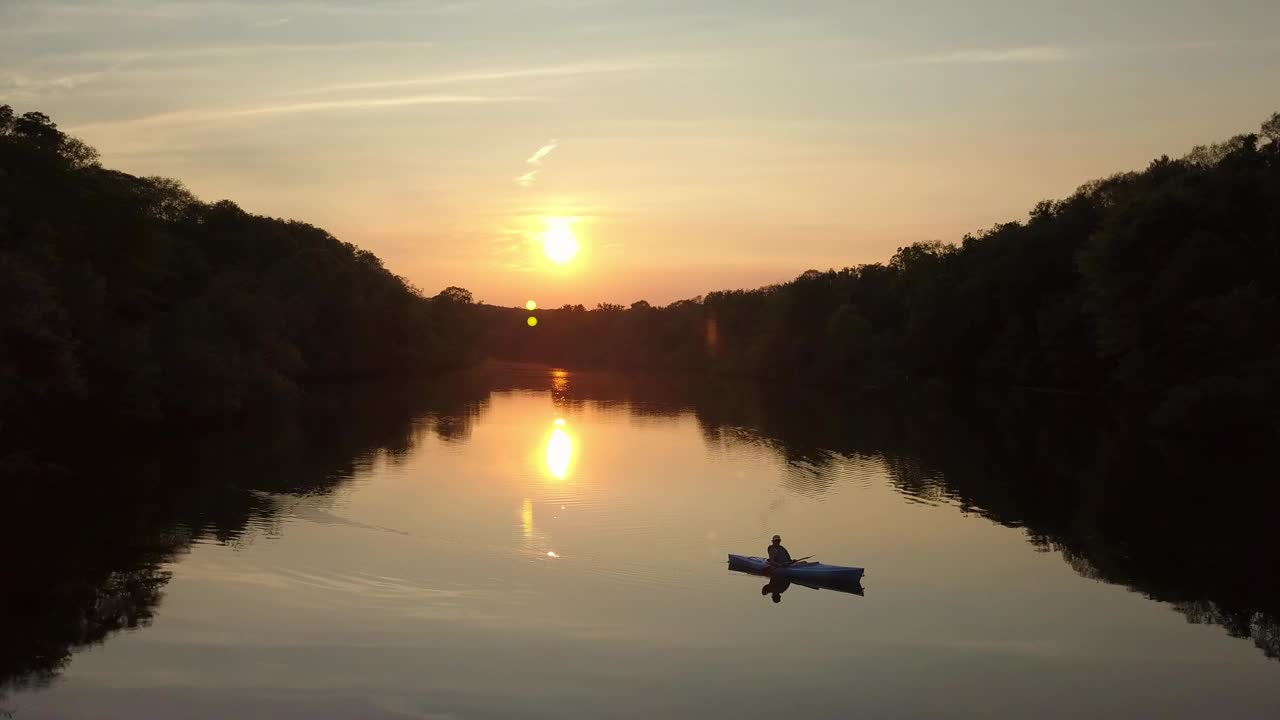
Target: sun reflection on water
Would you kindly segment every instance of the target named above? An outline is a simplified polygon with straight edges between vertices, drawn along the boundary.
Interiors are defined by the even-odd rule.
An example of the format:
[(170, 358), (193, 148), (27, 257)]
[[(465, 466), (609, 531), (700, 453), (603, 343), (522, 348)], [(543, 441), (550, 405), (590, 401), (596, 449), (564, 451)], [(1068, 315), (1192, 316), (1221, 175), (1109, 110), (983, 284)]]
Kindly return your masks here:
[(561, 480), (565, 479), (568, 475), (573, 458), (574, 448), (574, 442), (564, 425), (563, 419), (557, 419), (549, 438), (546, 449), (546, 466), (551, 475)]
[(569, 373), (564, 370), (557, 369), (552, 371), (551, 376), (552, 389), (553, 395), (567, 392), (569, 388)]
[(534, 524), (534, 517), (533, 504), (531, 498), (524, 498), (521, 512), (521, 522), (523, 535), (527, 541), (533, 537)]

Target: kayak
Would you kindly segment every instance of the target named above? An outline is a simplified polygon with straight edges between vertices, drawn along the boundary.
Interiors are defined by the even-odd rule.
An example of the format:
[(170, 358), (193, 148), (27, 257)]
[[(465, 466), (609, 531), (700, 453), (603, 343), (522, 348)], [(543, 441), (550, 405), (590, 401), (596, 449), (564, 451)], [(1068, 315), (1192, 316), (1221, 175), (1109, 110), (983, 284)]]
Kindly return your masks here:
[(864, 568), (832, 565), (816, 562), (803, 562), (787, 566), (770, 566), (767, 558), (728, 554), (729, 568), (740, 569), (772, 577), (791, 579), (799, 581), (808, 580), (819, 582), (859, 582), (864, 574)]

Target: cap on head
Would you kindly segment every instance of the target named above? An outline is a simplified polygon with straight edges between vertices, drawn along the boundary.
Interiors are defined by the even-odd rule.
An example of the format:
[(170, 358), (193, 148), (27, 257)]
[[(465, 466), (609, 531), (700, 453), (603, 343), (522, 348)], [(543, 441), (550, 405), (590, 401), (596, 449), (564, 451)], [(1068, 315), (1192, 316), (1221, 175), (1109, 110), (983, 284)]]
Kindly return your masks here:
[(778, 542), (781, 540), (780, 535), (775, 535), (771, 538), (774, 542)]

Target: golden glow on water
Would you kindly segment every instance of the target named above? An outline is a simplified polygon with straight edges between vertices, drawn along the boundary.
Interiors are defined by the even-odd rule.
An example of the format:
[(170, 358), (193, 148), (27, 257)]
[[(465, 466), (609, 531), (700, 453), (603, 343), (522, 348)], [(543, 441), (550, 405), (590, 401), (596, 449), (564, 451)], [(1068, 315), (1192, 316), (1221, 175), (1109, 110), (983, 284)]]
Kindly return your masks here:
[(561, 481), (567, 477), (573, 460), (574, 446), (574, 441), (563, 425), (563, 420), (559, 419), (550, 435), (546, 449), (546, 464), (548, 472)]
[[(714, 703), (709, 719), (795, 715), (764, 676), (779, 660), (779, 636), (788, 673), (803, 678), (814, 716), (839, 717), (854, 692), (909, 716), (946, 716), (947, 698), (921, 698), (921, 682), (965, 683), (984, 662), (1016, 684), (1100, 688), (1104, 694), (1078, 693), (1081, 716), (1123, 716), (1116, 707), (1168, 707), (1170, 681), (1231, 717), (1257, 717), (1261, 706), (1280, 707), (1276, 667), (1253, 643), (1183, 621), (1165, 605), (1101, 582), (1088, 560), (1044, 552), (1026, 530), (966, 509), (947, 463), (964, 473), (968, 455), (953, 456), (926, 439), (868, 436), (866, 443), (844, 435), (845, 419), (795, 391), (797, 409), (766, 401), (755, 384), (691, 385), (687, 395), (669, 396), (678, 386), (558, 372), (563, 400), (549, 402), (550, 372), (521, 372), (471, 405), (472, 420), (408, 425), (399, 403), (374, 416), (335, 406), (329, 432), (304, 432), (279, 454), (245, 456), (247, 477), (300, 451), (350, 463), (352, 478), (322, 493), (273, 498), (275, 508), (246, 521), (241, 509), (210, 507), (210, 527), (176, 556), (155, 617), (171, 619), (99, 644), (74, 646), (73, 669), (50, 688), (7, 696), (0, 704), (44, 717), (65, 716), (94, 701), (105, 716), (137, 716), (137, 697), (100, 697), (96, 677), (145, 686), (170, 653), (184, 653), (203, 691), (238, 698), (263, 648), (225, 638), (258, 635), (308, 651), (281, 656), (261, 688), (310, 688), (347, 665), (350, 647), (332, 644), (335, 626), (361, 634), (358, 672), (377, 675), (379, 686), (415, 708), (440, 708), (435, 687), (459, 687), (458, 705), (493, 718), (531, 714), (592, 717), (606, 701), (636, 716), (662, 717)], [(726, 553), (761, 554), (776, 531), (795, 555), (868, 567), (867, 597), (792, 585), (778, 605), (760, 591), (766, 580), (726, 570)], [(256, 441), (256, 434), (169, 459), (141, 457), (149, 474), (217, 479), (227, 468), (205, 468), (201, 457)], [(1016, 717), (1042, 715), (1057, 698), (1012, 693), (978, 703)], [(1012, 464), (1017, 473), (1081, 446), (1073, 440)], [(453, 413), (457, 388), (445, 379), (429, 412)], [(404, 658), (446, 656), (424, 685), (421, 665)], [(699, 683), (690, 684), (682, 652), (694, 645)], [(387, 461), (361, 462), (368, 447), (384, 447)], [(530, 672), (530, 660), (554, 660), (554, 673)], [(286, 714), (254, 705), (242, 714), (250, 718)], [(299, 716), (315, 708), (303, 695), (291, 694)], [(938, 432), (969, 440), (968, 430), (941, 424)], [(921, 672), (860, 673), (878, 664)], [(245, 529), (220, 542), (214, 527)], [(130, 543), (151, 543), (158, 524)], [(1010, 521), (1027, 518), (1009, 504)]]
[(552, 382), (552, 389), (553, 393), (562, 393), (568, 390), (569, 386), (569, 373), (564, 370), (553, 370), (551, 374)]

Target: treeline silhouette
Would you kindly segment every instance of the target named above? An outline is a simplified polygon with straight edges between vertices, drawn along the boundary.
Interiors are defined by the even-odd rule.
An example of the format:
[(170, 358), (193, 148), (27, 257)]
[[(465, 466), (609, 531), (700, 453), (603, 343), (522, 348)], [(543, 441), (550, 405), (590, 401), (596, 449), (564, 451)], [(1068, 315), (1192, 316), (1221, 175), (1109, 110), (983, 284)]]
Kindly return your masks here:
[(1157, 422), (1176, 427), (1210, 418), (1216, 426), (1236, 428), (1275, 419), (1280, 378), (1280, 112), (1257, 132), (1195, 149), (1182, 159), (1158, 158), (1145, 171), (1124, 173), (1086, 184), (1067, 199), (1038, 203), (1025, 222), (1008, 222), (963, 239), (959, 244), (919, 243), (900, 249), (888, 263), (805, 273), (791, 282), (753, 290), (722, 291), (656, 308), (643, 300), (629, 305), (570, 306), (537, 312), (539, 323), (530, 329), (522, 309), (484, 308), (488, 352), (495, 357), (570, 367), (631, 367), (695, 369), (751, 376), (871, 386), (937, 381), (1120, 392), (1143, 400)]
[(377, 257), (305, 223), (253, 216), (228, 201), (202, 203), (173, 179), (136, 177), (100, 167), (95, 150), (60, 131), (46, 115), (0, 108), (0, 434), (13, 448), (58, 420), (97, 426), (189, 422), (234, 415), (293, 396), (301, 381), (435, 372), (474, 363), (481, 356), (562, 366), (678, 369), (859, 387), (977, 383), (1120, 393), (1140, 401), (1154, 420), (1168, 427), (1230, 431), (1276, 425), (1280, 375), (1280, 113), (1260, 130), (1083, 186), (1069, 198), (1037, 204), (1026, 221), (1005, 223), (951, 245), (931, 241), (901, 248), (887, 263), (805, 273), (791, 282), (753, 290), (718, 291), (658, 308), (646, 302), (539, 310), (537, 327), (527, 327), (525, 310), (476, 304), (468, 291), (453, 286), (430, 299), (384, 267)]
[(467, 364), (475, 359), (473, 340), (461, 301), (470, 295), (456, 288), (430, 299), (384, 267), (378, 257), (306, 224), (251, 215), (229, 201), (201, 203), (177, 181), (156, 177), (137, 177), (100, 167), (95, 150), (60, 131), (46, 115), (34, 111), (18, 116), (6, 105), (0, 107), (0, 436), (10, 440), (48, 428), (53, 420), (115, 425), (197, 421), (231, 415), (293, 394), (300, 380), (430, 372)]

